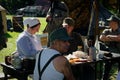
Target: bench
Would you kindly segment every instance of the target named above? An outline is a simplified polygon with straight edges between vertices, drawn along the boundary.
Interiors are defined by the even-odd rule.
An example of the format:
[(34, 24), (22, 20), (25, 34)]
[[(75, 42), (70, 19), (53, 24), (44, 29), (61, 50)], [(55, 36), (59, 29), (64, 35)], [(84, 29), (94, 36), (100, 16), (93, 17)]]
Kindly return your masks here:
[(8, 80), (8, 75), (9, 75), (14, 78), (17, 78), (19, 80), (27, 80), (28, 76), (28, 75), (33, 74), (33, 70), (27, 70), (27, 71), (23, 69), (20, 69), (18, 70), (14, 68), (10, 65), (6, 65), (5, 63), (1, 63), (1, 65), (3, 69), (4, 76), (4, 80)]

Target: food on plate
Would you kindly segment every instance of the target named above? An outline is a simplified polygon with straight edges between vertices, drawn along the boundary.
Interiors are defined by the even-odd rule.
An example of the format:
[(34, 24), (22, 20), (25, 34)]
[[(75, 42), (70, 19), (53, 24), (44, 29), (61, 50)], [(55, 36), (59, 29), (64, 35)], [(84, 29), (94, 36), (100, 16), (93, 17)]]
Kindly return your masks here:
[(77, 51), (73, 52), (73, 55), (77, 57), (78, 58), (85, 58), (83, 59), (87, 58), (87, 54), (82, 51)]
[(77, 58), (72, 58), (68, 61), (71, 63), (82, 62), (87, 62), (88, 60), (87, 59)]
[(72, 58), (68, 61), (71, 63), (80, 62), (80, 59), (78, 58)]
[(69, 61), (71, 63), (83, 62), (87, 62), (88, 61), (87, 57), (88, 58), (87, 54), (81, 51), (77, 51), (73, 52), (73, 53), (66, 56), (65, 56)]
[(80, 60), (81, 59), (77, 58), (72, 59), (75, 61), (73, 62), (80, 62)]

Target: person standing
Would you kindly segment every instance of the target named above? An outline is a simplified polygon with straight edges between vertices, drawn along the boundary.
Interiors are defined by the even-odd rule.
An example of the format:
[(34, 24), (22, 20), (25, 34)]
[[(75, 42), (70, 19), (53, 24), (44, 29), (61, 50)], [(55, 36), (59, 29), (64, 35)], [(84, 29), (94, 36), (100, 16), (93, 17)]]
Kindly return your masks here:
[[(109, 29), (107, 29), (103, 30), (102, 34), (100, 36), (100, 40), (104, 42), (107, 47), (108, 45), (109, 52), (117, 53), (120, 54), (120, 29), (119, 24), (120, 26), (120, 21), (116, 16), (112, 15), (109, 19), (107, 19), (109, 22)], [(111, 69), (113, 64), (117, 62), (119, 65), (119, 70), (120, 68), (120, 61), (107, 61), (105, 64), (105, 69), (104, 73), (103, 80), (109, 80), (109, 73)]]
[[(49, 38), (50, 42), (50, 47), (43, 49), (41, 53), (40, 51), (37, 55), (36, 60), (36, 64), (35, 66), (33, 79), (36, 80), (64, 80), (62, 79), (69, 80), (74, 80), (74, 79), (70, 65), (70, 63), (68, 61), (65, 57), (61, 55), (63, 52), (67, 52), (69, 46), (69, 42), (68, 41), (70, 38), (67, 33), (66, 29), (62, 28), (58, 29), (55, 30), (51, 33)], [(42, 74), (42, 71), (45, 65), (54, 55), (60, 55), (56, 57), (52, 59), (52, 60), (44, 70)], [(41, 76), (38, 75), (41, 73)]]
[(58, 28), (62, 27), (62, 23), (63, 19), (69, 15), (69, 11), (67, 6), (63, 1), (59, 0), (50, 0), (51, 4), (48, 12), (47, 13), (46, 20), (47, 24), (45, 29), (44, 32), (48, 32), (48, 37), (50, 33), (54, 30)]
[(84, 43), (83, 43), (81, 35), (79, 33), (73, 32), (74, 28), (75, 22), (71, 17), (66, 17), (63, 21), (62, 25), (64, 26), (62, 27), (66, 29), (68, 34), (71, 38), (69, 41), (70, 45), (69, 49), (66, 54), (72, 54), (72, 52), (77, 51), (77, 50), (80, 46), (80, 50), (83, 51), (84, 51)]
[(119, 53), (120, 53), (120, 26), (119, 28), (120, 24), (120, 20), (116, 17), (113, 15), (108, 19), (107, 20), (109, 23), (109, 29), (105, 29), (100, 36), (100, 40), (104, 42), (107, 47), (108, 45), (108, 47), (110, 51), (110, 52)]

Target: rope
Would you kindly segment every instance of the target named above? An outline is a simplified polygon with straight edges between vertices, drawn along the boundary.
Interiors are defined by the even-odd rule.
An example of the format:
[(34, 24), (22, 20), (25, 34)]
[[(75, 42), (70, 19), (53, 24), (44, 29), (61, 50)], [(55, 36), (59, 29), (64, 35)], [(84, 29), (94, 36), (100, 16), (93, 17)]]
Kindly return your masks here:
[(24, 29), (20, 23), (18, 23), (18, 21), (14, 18), (13, 17), (13, 21), (16, 21), (14, 22), (18, 25), (19, 29), (20, 27), (23, 31)]

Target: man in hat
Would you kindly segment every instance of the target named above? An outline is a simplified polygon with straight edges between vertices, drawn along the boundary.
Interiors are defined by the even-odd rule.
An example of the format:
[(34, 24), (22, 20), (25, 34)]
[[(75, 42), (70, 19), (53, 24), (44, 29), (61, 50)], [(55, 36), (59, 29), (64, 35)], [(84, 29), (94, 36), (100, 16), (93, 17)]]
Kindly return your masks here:
[(120, 29), (119, 24), (120, 26), (120, 21), (117, 17), (113, 16), (112, 16), (108, 19), (107, 20), (109, 23), (109, 29), (105, 29), (100, 36), (100, 40), (104, 42), (105, 42), (106, 46), (110, 47), (109, 48), (110, 52), (120, 53)]
[[(64, 53), (65, 55), (68, 54), (66, 55), (71, 54), (74, 52), (78, 50), (83, 51), (84, 51), (84, 44), (82, 40), (81, 35), (78, 33), (73, 31), (75, 26), (73, 25), (75, 25), (75, 21), (70, 17), (66, 17), (63, 21), (62, 26), (63, 24), (63, 29), (64, 27), (67, 31), (67, 32), (71, 39), (69, 41), (70, 45), (68, 51)], [(84, 76), (83, 77), (84, 80), (88, 80), (89, 79), (94, 80), (94, 75), (93, 70), (91, 66), (92, 65), (86, 65), (88, 66), (84, 65), (83, 66), (82, 70), (83, 69), (82, 71), (78, 69), (75, 71), (73, 72), (76, 73), (83, 73), (86, 75)], [(74, 76), (78, 78), (81, 76), (78, 74), (77, 74)]]
[(68, 34), (71, 38), (71, 40), (69, 40), (70, 46), (68, 52), (65, 54), (73, 54), (71, 53), (78, 50), (78, 45), (81, 49), (81, 51), (84, 51), (84, 45), (82, 40), (81, 35), (75, 32), (73, 32), (74, 28), (75, 22), (71, 17), (66, 17), (63, 21), (63, 25), (62, 23), (64, 29), (65, 28), (66, 29)]
[[(120, 26), (119, 28), (120, 22), (119, 24), (120, 21), (118, 17), (117, 19), (117, 17), (112, 15), (109, 19), (106, 20), (109, 22), (109, 29), (105, 29), (100, 36), (100, 40), (104, 42), (106, 46), (108, 46), (109, 51), (112, 52), (120, 54)], [(109, 78), (109, 73), (111, 69), (113, 64), (116, 62), (118, 62), (119, 64), (120, 65), (120, 62), (120, 61), (109, 61), (108, 63), (108, 60), (105, 64), (105, 68), (103, 80), (108, 80)], [(120, 66), (119, 65), (119, 67), (120, 70)]]
[[(70, 38), (67, 33), (66, 30), (67, 29), (61, 28), (59, 29), (58, 29), (52, 32), (49, 37), (50, 43), (50, 47), (45, 49), (44, 48), (42, 52), (38, 54), (37, 55), (36, 59), (36, 63), (34, 71), (34, 80), (63, 80), (65, 77), (65, 80), (74, 80), (70, 66), (69, 62), (68, 61), (65, 57), (61, 55), (62, 53), (67, 52), (69, 46), (69, 42), (68, 41)], [(40, 77), (39, 74), (43, 69), (43, 68), (45, 65), (50, 59), (52, 57), (55, 55), (58, 54), (62, 56), (58, 56), (52, 59), (52, 60), (49, 64), (45, 69), (43, 73), (42, 73)], [(38, 61), (39, 57), (38, 56), (40, 56), (40, 61), (39, 59)], [(39, 70), (40, 67), (40, 72)], [(40, 55), (41, 53), (41, 56)]]

